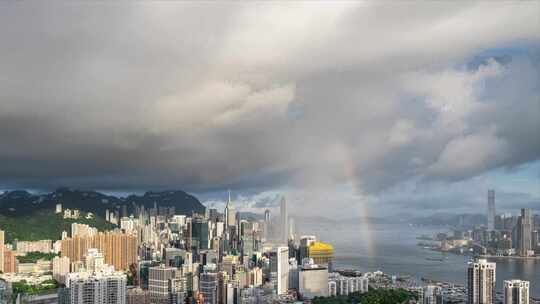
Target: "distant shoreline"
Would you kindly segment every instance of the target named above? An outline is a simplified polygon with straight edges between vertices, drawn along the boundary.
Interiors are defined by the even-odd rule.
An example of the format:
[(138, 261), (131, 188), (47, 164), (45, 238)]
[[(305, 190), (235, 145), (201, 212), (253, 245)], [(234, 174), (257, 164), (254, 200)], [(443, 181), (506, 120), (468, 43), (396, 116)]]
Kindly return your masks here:
[(499, 259), (507, 259), (526, 260), (540, 260), (540, 256), (532, 256), (528, 257), (520, 256), (505, 256), (487, 255), (481, 255), (477, 256), (480, 258)]

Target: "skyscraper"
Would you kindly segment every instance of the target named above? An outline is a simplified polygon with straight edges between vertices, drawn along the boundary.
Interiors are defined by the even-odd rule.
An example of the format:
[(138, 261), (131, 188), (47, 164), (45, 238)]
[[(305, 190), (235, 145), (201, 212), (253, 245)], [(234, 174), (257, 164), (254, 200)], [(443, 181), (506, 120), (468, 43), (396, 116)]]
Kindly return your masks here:
[(270, 279), (273, 284), (277, 294), (285, 294), (288, 290), (289, 266), (289, 258), (288, 247), (276, 247), (270, 254)]
[(268, 209), (266, 209), (264, 213), (264, 218), (263, 235), (265, 240), (268, 240), (270, 237), (270, 210)]
[(438, 286), (434, 285), (427, 285), (423, 290), (423, 304), (443, 304), (442, 288)]
[(309, 248), (315, 241), (316, 243), (316, 237), (314, 236), (301, 236), (300, 239), (299, 253), (298, 258), (298, 262), (301, 263), (303, 259), (304, 258), (309, 257)]
[(282, 199), (280, 203), (280, 216), (281, 220), (280, 224), (281, 230), (280, 228), (281, 236), (281, 240), (286, 242), (289, 236), (288, 229), (289, 228), (288, 221), (287, 203), (286, 202), (285, 197), (282, 197)]
[(468, 304), (493, 304), (495, 300), (496, 263), (487, 262), (487, 259), (480, 259), (475, 262), (469, 262), (468, 267)]
[(537, 230), (533, 230), (531, 234), (532, 250), (534, 250), (536, 252), (540, 251), (539, 250), (539, 241), (540, 243), (539, 235), (539, 231)]
[(69, 258), (65, 256), (63, 257), (56, 256), (53, 260), (53, 269), (52, 267), (53, 278), (57, 281), (64, 284), (65, 282), (65, 277), (70, 271), (70, 262)]
[(523, 208), (521, 211), (521, 215), (518, 220), (517, 229), (517, 239), (518, 251), (519, 255), (524, 256), (528, 256), (532, 250), (532, 244), (531, 239), (532, 233), (532, 229), (531, 210)]
[(85, 266), (87, 271), (93, 272), (97, 272), (101, 271), (104, 267), (107, 267), (104, 261), (105, 261), (104, 257), (102, 252), (95, 248), (91, 248), (89, 249), (88, 249), (87, 253), (84, 259), (85, 261)]
[(228, 200), (225, 209), (224, 216), (224, 220), (226, 224), (225, 230), (226, 229), (227, 231), (229, 226), (235, 226), (236, 224), (236, 212), (231, 200), (231, 195), (229, 190), (228, 196)]
[(4, 244), (5, 240), (5, 232), (2, 230), (0, 230), (0, 271), (3, 272), (4, 272), (4, 260), (5, 248)]
[(218, 296), (218, 280), (217, 273), (213, 272), (205, 272), (201, 273), (199, 282), (200, 286), (200, 292), (202, 293), (204, 302), (206, 304), (217, 304)]
[(3, 266), (3, 272), (6, 273), (13, 273), (17, 271), (18, 265), (18, 261), (15, 255), (15, 252), (9, 249), (4, 247), (3, 251), (4, 257), (3, 256), (4, 261)]
[(491, 231), (495, 229), (495, 218), (496, 214), (495, 205), (495, 190), (488, 190), (488, 202), (487, 223), (487, 229)]
[(66, 287), (67, 287), (71, 304), (92, 304), (96, 303), (111, 304), (126, 304), (126, 292), (127, 276), (120, 272), (101, 272), (95, 273), (85, 272), (67, 273), (66, 282)]
[(75, 262), (82, 261), (89, 248), (95, 248), (102, 252), (104, 256), (106, 264), (113, 265), (116, 270), (125, 270), (129, 269), (130, 265), (137, 263), (137, 250), (138, 246), (137, 239), (135, 235), (109, 231), (104, 233), (100, 231), (97, 235), (89, 236), (76, 236), (72, 238), (66, 238), (61, 241), (61, 255), (69, 257), (71, 262)]
[(176, 268), (172, 267), (165, 267), (162, 263), (162, 265), (155, 267), (149, 267), (149, 273), (148, 288), (150, 296), (150, 304), (170, 304), (172, 296), (172, 286), (171, 281), (175, 278), (176, 274)]
[(192, 240), (194, 245), (201, 249), (209, 249), (209, 225), (208, 220), (199, 218), (194, 218), (192, 221)]
[(288, 231), (288, 239), (293, 240), (295, 239), (295, 230), (296, 232), (294, 218), (292, 217), (289, 218)]
[(529, 304), (529, 282), (520, 280), (504, 280), (504, 304)]

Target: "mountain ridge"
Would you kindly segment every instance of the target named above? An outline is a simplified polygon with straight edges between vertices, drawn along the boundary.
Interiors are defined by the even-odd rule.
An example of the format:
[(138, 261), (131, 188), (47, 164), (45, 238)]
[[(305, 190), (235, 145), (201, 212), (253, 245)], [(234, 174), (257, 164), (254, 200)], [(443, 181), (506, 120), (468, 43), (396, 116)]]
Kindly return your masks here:
[(91, 190), (81, 190), (66, 188), (60, 188), (52, 192), (40, 194), (33, 194), (26, 190), (18, 190), (6, 191), (0, 194), (0, 214), (7, 216), (19, 216), (31, 214), (37, 211), (48, 209), (54, 209), (57, 204), (62, 204), (62, 209), (78, 209), (82, 211), (104, 214), (106, 209), (113, 211), (121, 211), (124, 206), (130, 215), (135, 210), (135, 206), (139, 206), (143, 205), (146, 208), (152, 208), (155, 204), (159, 207), (174, 207), (177, 214), (191, 215), (193, 212), (198, 213), (205, 213), (205, 207), (196, 197), (181, 190), (157, 191), (148, 191), (141, 195), (133, 194), (126, 197), (119, 197)]

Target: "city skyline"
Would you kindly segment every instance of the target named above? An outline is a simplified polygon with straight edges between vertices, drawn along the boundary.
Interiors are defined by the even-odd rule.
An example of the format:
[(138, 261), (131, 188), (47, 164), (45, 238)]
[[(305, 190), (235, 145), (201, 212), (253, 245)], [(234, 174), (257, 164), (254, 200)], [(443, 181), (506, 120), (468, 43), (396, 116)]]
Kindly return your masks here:
[(0, 3), (0, 304), (451, 304), (540, 304), (540, 1), (242, 1), (185, 1), (117, 1), (51, 2), (9, 1)]
[[(355, 229), (356, 240), (361, 223), (336, 221), (340, 237), (329, 236), (335, 227), (323, 232), (325, 223), (317, 219), (313, 222), (300, 221), (298, 235), (292, 223), (296, 217), (289, 215), (286, 196), (280, 198), (279, 212), (272, 218), (268, 209), (258, 215), (246, 217), (236, 210), (232, 195), (228, 192), (227, 203), (223, 209), (205, 208), (198, 202), (189, 209), (176, 208), (179, 192), (147, 193), (144, 197), (154, 199), (152, 204), (140, 199), (141, 206), (135, 201), (139, 196), (128, 199), (106, 198), (99, 193), (64, 189), (49, 196), (53, 201), (37, 198), (32, 204), (41, 204), (40, 210), (29, 211), (22, 216), (48, 216), (48, 221), (65, 221), (44, 235), (49, 238), (32, 241), (36, 232), (2, 219), (0, 233), (0, 259), (4, 273), (0, 274), (0, 292), (3, 282), (14, 284), (10, 292), (1, 292), (0, 299), (20, 299), (27, 300), (49, 298), (61, 304), (93, 303), (132, 304), (180, 304), (187, 300), (195, 304), (259, 304), (274, 303), (285, 304), (295, 299), (311, 300), (317, 304), (316, 297), (366, 297), (371, 293), (399, 291), (393, 297), (416, 297), (418, 304), (443, 304), (447, 299), (454, 303), (485, 304), (527, 304), (531, 294), (534, 301), (540, 286), (535, 285), (537, 273), (509, 268), (508, 261), (519, 262), (530, 267), (540, 259), (539, 247), (540, 214), (533, 214), (530, 209), (521, 208), (519, 217), (494, 212), (497, 192), (488, 189), (484, 220), (463, 217), (449, 226), (442, 223), (428, 224), (438, 229), (450, 229), (449, 232), (415, 236), (418, 244), (408, 243), (405, 252), (417, 246), (426, 255), (426, 249), (443, 253), (442, 257), (426, 256), (425, 260), (446, 263), (447, 253), (461, 258), (456, 266), (462, 279), (447, 280), (448, 273), (436, 271), (427, 278), (416, 269), (410, 274), (400, 274), (408, 263), (400, 263), (396, 274), (379, 271), (388, 267), (388, 263), (377, 263), (372, 270), (350, 268), (344, 242), (348, 243), (344, 227)], [(368, 247), (377, 237), (370, 235), (385, 226), (398, 228), (397, 239), (407, 237), (406, 229), (417, 229), (423, 227), (397, 221), (390, 221), (374, 230), (366, 230)], [(94, 210), (78, 203), (89, 198), (97, 199), (103, 207)], [(35, 295), (22, 291), (36, 286), (44, 291)], [(10, 199), (25, 197), (23, 193), (15, 193)], [(384, 257), (375, 252), (370, 252), (371, 258)], [(363, 256), (355, 252), (352, 260)], [(497, 265), (501, 265), (505, 270), (497, 272)], [(391, 247), (398, 243), (384, 241)], [(79, 221), (96, 224), (97, 228)], [(404, 253), (398, 249), (394, 253), (400, 255)], [(180, 197), (190, 199), (184, 192)], [(332, 243), (340, 244), (336, 250)]]

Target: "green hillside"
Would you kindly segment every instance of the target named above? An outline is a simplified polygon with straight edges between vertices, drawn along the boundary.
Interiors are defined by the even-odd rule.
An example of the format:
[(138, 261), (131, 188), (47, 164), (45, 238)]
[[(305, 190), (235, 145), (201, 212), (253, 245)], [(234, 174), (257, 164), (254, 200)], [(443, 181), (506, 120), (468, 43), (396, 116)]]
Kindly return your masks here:
[(75, 222), (89, 225), (95, 227), (100, 231), (114, 229), (115, 225), (106, 222), (104, 218), (96, 217), (93, 219), (87, 219), (81, 218), (76, 220), (72, 219), (63, 219), (63, 214), (56, 214), (51, 210), (42, 210), (25, 216), (10, 216), (0, 215), (0, 228), (6, 232), (6, 242), (11, 243), (16, 239), (23, 241), (30, 241), (48, 239), (57, 240), (61, 238), (61, 234), (63, 230), (70, 232), (71, 228), (71, 224)]

